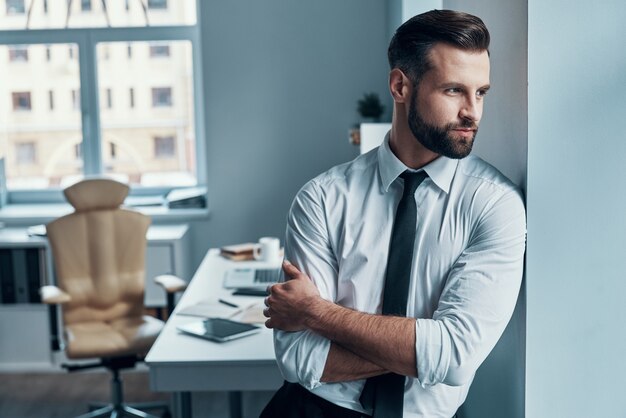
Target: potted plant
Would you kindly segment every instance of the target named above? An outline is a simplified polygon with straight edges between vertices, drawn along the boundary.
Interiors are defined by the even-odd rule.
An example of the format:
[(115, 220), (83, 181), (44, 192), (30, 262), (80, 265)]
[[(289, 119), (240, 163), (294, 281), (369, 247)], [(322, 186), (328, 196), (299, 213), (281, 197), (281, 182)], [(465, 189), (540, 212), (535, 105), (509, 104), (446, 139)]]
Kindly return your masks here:
[(368, 93), (365, 93), (363, 97), (357, 101), (357, 110), (361, 117), (367, 120), (374, 122), (380, 122), (381, 117), (384, 113), (385, 107), (381, 102), (379, 97), (377, 93), (372, 92)]
[(360, 153), (365, 153), (381, 144), (386, 134), (390, 128), (390, 124), (380, 122), (384, 112), (385, 108), (380, 99), (377, 93), (372, 92), (364, 94), (362, 98), (357, 101), (357, 110), (359, 114), (363, 119), (362, 123), (351, 130), (350, 134), (351, 142), (355, 145), (360, 145)]

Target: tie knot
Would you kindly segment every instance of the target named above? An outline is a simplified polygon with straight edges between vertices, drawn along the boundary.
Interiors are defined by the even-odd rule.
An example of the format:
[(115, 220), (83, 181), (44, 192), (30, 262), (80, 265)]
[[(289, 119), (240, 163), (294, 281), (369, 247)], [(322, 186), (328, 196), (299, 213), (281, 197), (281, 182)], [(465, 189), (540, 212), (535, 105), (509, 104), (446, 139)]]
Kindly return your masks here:
[(424, 170), (417, 172), (413, 172), (405, 171), (399, 176), (404, 179), (404, 195), (408, 194), (414, 194), (417, 188), (428, 175)]

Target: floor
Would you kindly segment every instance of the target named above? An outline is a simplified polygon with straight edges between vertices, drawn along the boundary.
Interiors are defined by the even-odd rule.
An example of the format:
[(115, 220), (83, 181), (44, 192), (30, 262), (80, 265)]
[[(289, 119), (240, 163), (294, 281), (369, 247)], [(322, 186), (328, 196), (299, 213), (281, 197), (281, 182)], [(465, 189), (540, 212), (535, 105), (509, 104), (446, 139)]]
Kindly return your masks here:
[[(69, 374), (64, 372), (36, 373), (26, 373), (22, 374), (0, 373), (0, 417), (7, 418), (66, 418), (86, 413), (88, 402), (106, 402), (109, 398), (109, 376), (106, 372), (78, 372)], [(131, 402), (170, 401), (169, 395), (154, 393), (149, 390), (147, 372), (125, 372), (122, 376), (124, 384), (124, 391), (126, 400)]]
[[(65, 418), (74, 417), (87, 412), (87, 403), (92, 402), (100, 402), (109, 400), (109, 374), (98, 371), (68, 373), (56, 372), (18, 373), (0, 373), (0, 418)], [(129, 402), (172, 401), (169, 394), (150, 392), (147, 371), (127, 371), (122, 374), (125, 400)], [(194, 416), (206, 418), (229, 418), (228, 397), (226, 393), (213, 393), (204, 393), (194, 397), (193, 408)], [(243, 393), (243, 418), (256, 418), (273, 393), (271, 392)]]

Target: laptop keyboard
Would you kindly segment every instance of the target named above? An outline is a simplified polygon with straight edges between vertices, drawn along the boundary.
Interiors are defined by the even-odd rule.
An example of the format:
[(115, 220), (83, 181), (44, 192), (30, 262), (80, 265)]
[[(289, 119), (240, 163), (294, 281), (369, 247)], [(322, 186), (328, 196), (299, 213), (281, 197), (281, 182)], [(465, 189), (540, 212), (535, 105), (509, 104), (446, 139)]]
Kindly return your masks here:
[(254, 283), (275, 283), (279, 281), (280, 277), (280, 269), (257, 269), (255, 272)]

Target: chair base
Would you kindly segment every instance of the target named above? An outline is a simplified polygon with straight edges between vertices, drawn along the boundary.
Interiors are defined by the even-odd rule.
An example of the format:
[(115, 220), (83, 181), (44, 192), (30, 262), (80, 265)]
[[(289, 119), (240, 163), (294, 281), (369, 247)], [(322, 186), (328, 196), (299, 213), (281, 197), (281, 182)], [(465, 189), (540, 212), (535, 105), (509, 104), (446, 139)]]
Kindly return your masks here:
[(126, 405), (119, 405), (117, 406), (109, 405), (107, 406), (88, 413), (81, 415), (75, 418), (94, 418), (103, 417), (120, 418), (124, 417), (143, 418), (159, 418), (155, 416), (131, 407)]
[(103, 359), (100, 363), (76, 366), (68, 365), (63, 366), (70, 371), (74, 371), (88, 368), (104, 366), (112, 373), (111, 386), (111, 400), (109, 404), (94, 404), (90, 405), (90, 412), (75, 418), (92, 418), (103, 417), (120, 418), (125, 417), (148, 418), (160, 418), (147, 413), (136, 408), (149, 409), (162, 409), (163, 411), (161, 418), (171, 417), (168, 405), (162, 402), (150, 402), (130, 405), (123, 402), (123, 397), (122, 380), (120, 374), (120, 370), (133, 367), (138, 359), (134, 356), (126, 356), (128, 357), (108, 358)]
[(151, 418), (155, 415), (148, 414), (145, 410), (152, 410), (159, 409), (163, 411), (159, 418), (171, 418), (168, 402), (150, 402), (132, 403), (115, 405), (101, 402), (89, 403), (89, 413), (80, 416), (75, 418), (90, 418), (112, 416), (113, 411), (117, 411), (118, 415), (116, 416), (143, 417)]

